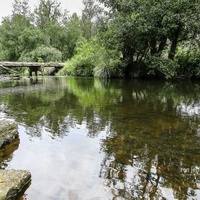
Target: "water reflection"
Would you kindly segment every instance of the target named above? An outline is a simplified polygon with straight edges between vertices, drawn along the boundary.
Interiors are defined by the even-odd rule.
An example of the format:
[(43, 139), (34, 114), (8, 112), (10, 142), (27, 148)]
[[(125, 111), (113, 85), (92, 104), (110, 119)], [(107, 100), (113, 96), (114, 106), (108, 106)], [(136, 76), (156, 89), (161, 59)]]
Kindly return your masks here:
[(5, 169), (8, 165), (9, 161), (11, 161), (13, 157), (13, 152), (17, 150), (19, 146), (20, 141), (19, 138), (16, 138), (12, 143), (8, 145), (4, 145), (0, 150), (0, 169)]
[[(86, 199), (200, 199), (200, 155), (199, 151), (200, 143), (200, 88), (199, 83), (181, 82), (174, 83), (154, 81), (124, 81), (120, 80), (104, 82), (94, 79), (56, 77), (40, 79), (35, 83), (24, 81), (21, 85), (5, 87), (5, 85), (0, 87), (0, 110), (3, 117), (15, 119), (20, 125), (20, 146), (12, 160), (2, 159), (9, 163), (9, 167), (26, 167), (30, 169), (33, 175), (32, 184), (28, 191), (29, 199), (33, 199), (39, 196), (43, 199), (59, 199), (63, 198)], [(29, 165), (30, 161), (38, 164), (35, 166)], [(92, 195), (85, 194), (84, 190), (90, 191)], [(47, 186), (51, 181), (51, 187)], [(56, 169), (59, 169), (59, 176)]]

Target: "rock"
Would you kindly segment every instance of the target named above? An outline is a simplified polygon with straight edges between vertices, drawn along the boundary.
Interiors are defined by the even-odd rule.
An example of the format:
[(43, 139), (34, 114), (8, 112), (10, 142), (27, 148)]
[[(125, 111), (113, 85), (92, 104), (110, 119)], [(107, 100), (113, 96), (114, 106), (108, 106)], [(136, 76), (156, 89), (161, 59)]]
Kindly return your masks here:
[(9, 143), (13, 141), (18, 135), (18, 125), (14, 122), (13, 122), (6, 120), (1, 120), (0, 123), (0, 148), (4, 145)]
[(30, 172), (23, 170), (0, 170), (0, 200), (7, 200), (16, 199), (16, 198), (19, 194), (20, 193), (24, 192), (27, 188), (31, 180), (31, 176)]

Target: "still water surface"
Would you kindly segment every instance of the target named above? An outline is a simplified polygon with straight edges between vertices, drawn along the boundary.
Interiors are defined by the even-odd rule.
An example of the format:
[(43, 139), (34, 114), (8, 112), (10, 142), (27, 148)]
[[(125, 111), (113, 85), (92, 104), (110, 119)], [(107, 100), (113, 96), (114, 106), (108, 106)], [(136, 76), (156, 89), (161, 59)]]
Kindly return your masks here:
[(38, 199), (45, 200), (111, 200), (158, 199), (200, 199), (200, 83), (178, 82), (173, 83), (156, 81), (124, 81), (120, 80), (102, 81), (95, 79), (56, 77), (47, 77), (37, 80), (24, 79), (20, 81), (0, 83), (0, 119), (9, 119), (15, 121), (19, 124), (19, 139), (0, 151), (0, 169), (21, 169), (30, 170), (32, 177), (31, 185), (26, 191), (22, 199), (34, 200)]

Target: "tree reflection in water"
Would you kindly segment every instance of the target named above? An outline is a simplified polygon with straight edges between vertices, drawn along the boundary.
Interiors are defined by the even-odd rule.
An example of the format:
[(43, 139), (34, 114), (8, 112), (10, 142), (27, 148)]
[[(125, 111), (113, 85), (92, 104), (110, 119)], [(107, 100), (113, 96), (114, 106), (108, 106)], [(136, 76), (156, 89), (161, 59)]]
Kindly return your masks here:
[(154, 81), (112, 81), (104, 82), (94, 79), (55, 78), (53, 79), (45, 79), (42, 83), (42, 87), (36, 90), (32, 90), (15, 94), (6, 94), (0, 97), (0, 102), (5, 105), (1, 108), (8, 113), (9, 117), (15, 118), (18, 122), (26, 124), (28, 134), (32, 137), (40, 137), (44, 129), (51, 133), (52, 138), (57, 137), (63, 138), (68, 133), (69, 129), (78, 125), (85, 124), (90, 138), (98, 137), (99, 133), (106, 130), (106, 138), (101, 140), (101, 152), (105, 153), (105, 157), (102, 161), (99, 177), (106, 179), (106, 184), (112, 191), (113, 195), (113, 199), (183, 199), (200, 197), (200, 155), (199, 150), (200, 144), (199, 131), (200, 113), (196, 112), (188, 114), (185, 109), (195, 105), (197, 111), (200, 107), (200, 87), (198, 83), (174, 83)]
[(191, 133), (182, 140), (177, 136), (178, 132), (174, 132), (170, 131), (170, 133), (162, 133), (161, 137), (156, 137), (146, 136), (141, 133), (137, 133), (127, 136), (115, 136), (112, 138), (106, 138), (102, 144), (103, 149), (106, 153), (106, 156), (103, 161), (100, 176), (108, 179), (107, 185), (113, 189), (113, 193), (117, 196), (127, 199), (131, 199), (130, 196), (134, 198), (142, 198), (146, 199), (151, 198), (166, 197), (167, 188), (172, 189), (176, 198), (181, 199), (187, 199), (187, 196), (194, 196), (195, 192), (191, 189), (199, 189), (198, 183), (199, 179), (199, 170), (194, 171), (193, 169), (199, 169), (199, 157), (198, 153), (199, 141), (191, 144)]
[[(199, 150), (200, 142), (196, 135), (199, 129), (197, 127), (200, 119), (200, 115), (191, 116), (181, 117), (176, 112), (176, 107), (180, 104), (174, 96), (163, 96), (163, 91), (156, 91), (155, 88), (148, 91), (148, 87), (139, 91), (132, 89), (133, 95), (132, 102), (126, 101), (126, 96), (123, 96), (125, 102), (122, 101), (128, 108), (123, 116), (127, 117), (121, 122), (117, 116), (124, 111), (123, 107), (117, 111), (118, 115), (113, 115), (109, 136), (102, 141), (102, 150), (107, 154), (103, 161), (100, 176), (107, 179), (107, 185), (112, 188), (113, 194), (116, 198), (121, 197), (125, 199), (157, 199), (162, 198), (171, 199), (175, 198), (180, 199), (185, 199), (197, 196), (195, 190), (200, 188), (200, 168)], [(167, 104), (162, 102), (162, 96), (166, 98)], [(174, 92), (176, 87), (171, 90), (164, 90)], [(193, 97), (185, 96), (186, 100)], [(167, 195), (172, 194), (171, 198)], [(197, 105), (200, 109), (200, 104)], [(156, 102), (155, 106), (153, 101)], [(192, 102), (186, 102), (190, 104)]]

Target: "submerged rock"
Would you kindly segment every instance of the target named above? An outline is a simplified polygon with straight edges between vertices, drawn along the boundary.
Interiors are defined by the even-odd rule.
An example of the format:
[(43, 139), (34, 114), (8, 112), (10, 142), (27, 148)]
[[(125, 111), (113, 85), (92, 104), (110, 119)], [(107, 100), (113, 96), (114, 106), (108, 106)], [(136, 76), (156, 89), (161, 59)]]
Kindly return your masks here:
[(14, 199), (20, 194), (18, 193), (23, 193), (28, 186), (31, 180), (31, 176), (30, 172), (22, 170), (0, 170), (0, 200), (9, 200)]
[(18, 125), (14, 122), (13, 122), (6, 120), (0, 120), (0, 148), (4, 145), (9, 143), (13, 141), (18, 135)]

